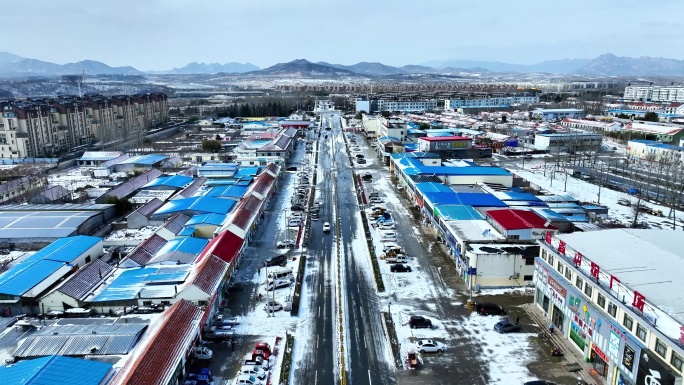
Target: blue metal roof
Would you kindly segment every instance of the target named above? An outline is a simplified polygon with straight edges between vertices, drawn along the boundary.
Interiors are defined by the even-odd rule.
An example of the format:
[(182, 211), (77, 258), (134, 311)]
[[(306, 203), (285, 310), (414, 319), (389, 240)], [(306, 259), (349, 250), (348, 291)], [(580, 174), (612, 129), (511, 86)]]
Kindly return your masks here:
[(238, 169), (234, 175), (234, 178), (238, 178), (246, 176), (250, 176), (253, 177), (259, 174), (259, 167), (242, 167)]
[(0, 376), (5, 384), (20, 385), (46, 385), (50, 384), (73, 385), (100, 385), (112, 368), (112, 364), (96, 361), (60, 356), (49, 356), (30, 360), (23, 360), (9, 366), (4, 366), (0, 367)]
[(460, 204), (458, 197), (455, 192), (451, 191), (452, 192), (428, 192), (424, 194), (425, 200), (429, 201), (433, 206), (443, 204)]
[(569, 221), (567, 217), (552, 210), (547, 208), (534, 208), (533, 211), (542, 217), (549, 220), (554, 221), (568, 222)]
[(432, 182), (425, 182), (423, 183), (417, 183), (415, 186), (418, 191), (424, 194), (430, 192), (446, 192), (455, 193), (450, 187), (440, 183)]
[(21, 296), (35, 286), (64, 266), (69, 264), (89, 249), (101, 241), (102, 238), (86, 236), (78, 236), (59, 239), (1, 274), (0, 275), (0, 293), (17, 296)]
[(210, 225), (214, 225), (218, 226), (222, 225), (226, 218), (226, 215), (217, 214), (213, 213), (206, 214), (201, 214), (191, 217), (189, 221), (184, 225), (187, 227), (189, 226), (205, 224)]
[(480, 213), (471, 206), (467, 205), (440, 205), (435, 207), (436, 214), (444, 220), (483, 220), (484, 218)]
[(414, 143), (405, 143), (404, 146), (405, 150), (409, 152), (416, 151), (418, 148), (418, 144)]
[(192, 237), (196, 229), (193, 227), (184, 227), (176, 235), (178, 237)]
[(150, 274), (144, 279), (145, 283), (150, 284), (155, 284), (180, 282), (184, 282), (186, 278), (189, 274), (192, 269), (192, 265), (183, 265), (181, 266), (163, 267), (159, 268), (156, 272)]
[(128, 164), (149, 165), (153, 165), (164, 160), (168, 159), (168, 156), (160, 155), (155, 155), (152, 154), (148, 155), (141, 155), (132, 157), (125, 160), (118, 164)]
[(122, 273), (108, 286), (92, 301), (95, 302), (118, 301), (125, 300), (129, 300), (137, 298), (139, 291), (145, 286), (144, 282), (150, 274), (156, 273), (159, 267), (145, 267), (143, 268), (135, 268), (127, 270)]
[(497, 198), (493, 195), (486, 193), (481, 193), (461, 192), (456, 194), (461, 204), (476, 207), (507, 207), (506, 203), (503, 202)]
[(393, 158), (400, 168), (402, 168), (407, 175), (424, 175), (428, 174), (457, 176), (462, 175), (492, 175), (511, 176), (510, 172), (495, 166), (480, 166), (473, 163), (465, 167), (443, 166), (424, 166), (418, 159), (405, 157), (403, 154), (391, 154), (390, 156)]
[(245, 185), (227, 185), (223, 186), (219, 186), (211, 188), (204, 196), (216, 197), (239, 198), (243, 197), (249, 187)]
[(204, 248), (209, 242), (209, 240), (203, 238), (187, 237), (180, 238), (176, 238), (171, 240), (162, 246), (160, 250), (155, 254), (155, 257), (170, 253), (179, 252), (197, 255), (201, 253)]
[(202, 196), (203, 197), (195, 197), (173, 200), (168, 202), (158, 210), (156, 211), (155, 215), (167, 214), (187, 211), (201, 213), (209, 213), (228, 214), (236, 202), (232, 200), (219, 198)]
[(188, 176), (180, 175), (174, 175), (172, 176), (161, 176), (142, 187), (145, 188), (161, 186), (168, 187), (172, 187), (180, 189), (192, 182), (193, 178)]
[(504, 201), (508, 200), (521, 201), (530, 201), (530, 202), (534, 201), (541, 202), (541, 200), (534, 195), (529, 193), (518, 192), (508, 191), (498, 193), (502, 196), (498, 197)]

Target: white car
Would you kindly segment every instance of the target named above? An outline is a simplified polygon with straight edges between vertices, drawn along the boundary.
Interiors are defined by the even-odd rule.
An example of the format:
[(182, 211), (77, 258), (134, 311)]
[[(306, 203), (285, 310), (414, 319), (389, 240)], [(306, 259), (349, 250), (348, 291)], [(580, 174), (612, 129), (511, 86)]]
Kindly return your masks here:
[(392, 222), (383, 222), (378, 225), (378, 228), (381, 230), (392, 230), (396, 229), (396, 227), (394, 223)]
[(423, 339), (425, 340), (420, 340), (416, 342), (416, 349), (421, 353), (441, 353), (446, 350), (446, 346), (439, 342), (429, 339)]
[(268, 301), (264, 306), (264, 310), (267, 312), (274, 312), (282, 310), (283, 308), (282, 304), (276, 301)]
[(235, 317), (231, 317), (224, 320), (223, 323), (233, 325), (239, 325), (240, 323), (240, 318), (236, 316)]
[(297, 218), (289, 220), (288, 225), (288, 227), (299, 227), (301, 224), (301, 219), (298, 219)]
[(374, 197), (369, 200), (370, 205), (371, 204), (380, 204), (385, 202), (380, 198)]
[(326, 233), (330, 233), (331, 229), (330, 223), (329, 222), (325, 222), (323, 225), (323, 232)]
[(250, 375), (255, 377), (260, 380), (265, 380), (267, 374), (261, 367), (254, 365), (245, 365), (241, 368), (240, 373), (242, 375)]
[(276, 289), (290, 286), (291, 282), (290, 280), (282, 279), (278, 279), (274, 281), (269, 281), (266, 285), (266, 291), (271, 291)]
[(260, 385), (264, 383), (254, 376), (250, 375), (239, 375), (235, 382), (236, 385)]
[(396, 242), (398, 238), (396, 232), (394, 231), (381, 231), (380, 235), (381, 237), (381, 241), (384, 242)]

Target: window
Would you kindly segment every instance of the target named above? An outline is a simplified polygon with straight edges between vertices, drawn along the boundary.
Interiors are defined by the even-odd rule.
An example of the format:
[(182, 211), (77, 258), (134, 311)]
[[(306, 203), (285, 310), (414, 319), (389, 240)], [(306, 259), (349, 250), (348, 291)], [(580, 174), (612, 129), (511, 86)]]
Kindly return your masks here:
[(572, 281), (572, 270), (570, 268), (566, 268), (565, 271), (565, 277), (570, 281)]
[(533, 275), (524, 275), (523, 280), (526, 281), (532, 281), (533, 279)]
[(661, 341), (662, 340), (656, 339), (655, 349), (658, 354), (663, 357), (666, 357), (667, 351), (667, 346)]
[(623, 325), (630, 331), (632, 331), (633, 327), (633, 320), (628, 314), (624, 314), (623, 321)]
[(525, 261), (525, 265), (534, 265), (534, 259), (532, 258), (526, 258)]
[(148, 307), (152, 305), (152, 301), (143, 301), (143, 306), (148, 306)]
[(564, 269), (563, 263), (562, 265), (561, 261), (558, 261), (557, 264), (557, 269), (562, 275), (564, 271), (563, 267)]
[(554, 263), (554, 259), (553, 255), (549, 254), (548, 258), (548, 262), (552, 267)]
[(547, 254), (546, 250), (542, 250), (542, 254), (541, 255), (542, 259), (546, 261), (547, 259)]
[(205, 306), (207, 305), (207, 301), (198, 301), (198, 306)]
[(584, 293), (590, 298), (592, 298), (593, 291), (593, 287), (589, 284), (586, 284), (584, 289)]
[(582, 279), (578, 276), (576, 280), (576, 287), (580, 289), (581, 291), (583, 288), (583, 284), (584, 284)]
[(681, 356), (675, 352), (673, 350), (672, 355), (670, 362), (677, 370), (681, 372), (682, 371), (683, 361)]
[(608, 309), (608, 313), (613, 317), (617, 316), (616, 315), (617, 310), (617, 306), (611, 302), (609, 302)]
[(637, 323), (636, 333), (637, 337), (643, 341), (646, 341), (647, 335), (647, 333), (646, 328), (645, 328), (641, 325)]
[(600, 293), (598, 293), (597, 299), (597, 303), (600, 307), (602, 309), (606, 308), (605, 307), (606, 298)]

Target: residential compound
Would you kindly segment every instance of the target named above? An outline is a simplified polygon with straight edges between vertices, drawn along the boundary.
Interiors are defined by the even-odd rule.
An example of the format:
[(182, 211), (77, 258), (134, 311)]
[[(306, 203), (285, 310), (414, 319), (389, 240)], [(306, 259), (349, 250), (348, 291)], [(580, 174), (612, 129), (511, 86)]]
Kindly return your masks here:
[(672, 231), (661, 230), (613, 229), (609, 230), (559, 234), (546, 233), (545, 239), (539, 241), (541, 252), (535, 262), (535, 303), (546, 313), (562, 336), (572, 341), (571, 345), (611, 384), (651, 384), (670, 385), (681, 384), (684, 361), (684, 312), (681, 296), (683, 291), (681, 273), (684, 268), (684, 255), (678, 237), (672, 237)]
[(87, 95), (83, 97), (67, 96), (45, 99), (29, 99), (0, 102), (2, 117), (0, 124), (0, 158), (52, 157), (59, 152), (100, 141), (106, 147), (140, 139), (143, 131), (169, 121), (167, 95), (162, 93), (150, 93), (107, 97), (100, 95)]
[(470, 109), (479, 108), (491, 108), (502, 107), (506, 108), (510, 106), (530, 104), (535, 104), (539, 103), (539, 96), (523, 94), (525, 95), (483, 97), (479, 96), (474, 97), (468, 96), (459, 97), (451, 99), (407, 99), (373, 98), (355, 98), (356, 112), (364, 111), (368, 112), (395, 111), (408, 112), (429, 111), (438, 109), (453, 110), (460, 108)]

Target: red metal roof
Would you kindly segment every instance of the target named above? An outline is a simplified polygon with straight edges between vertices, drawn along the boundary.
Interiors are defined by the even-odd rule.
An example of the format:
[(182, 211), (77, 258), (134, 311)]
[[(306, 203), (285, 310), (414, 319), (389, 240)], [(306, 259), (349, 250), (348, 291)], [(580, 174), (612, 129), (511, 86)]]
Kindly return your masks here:
[(212, 239), (202, 252), (198, 258), (198, 260), (203, 260), (206, 256), (215, 255), (224, 261), (229, 263), (232, 262), (240, 250), (243, 244), (243, 239), (229, 230), (221, 233), (216, 237)]
[(254, 186), (253, 191), (263, 196), (267, 196), (274, 183), (275, 179), (270, 173), (262, 172), (259, 176)]
[(212, 296), (218, 289), (220, 282), (224, 277), (228, 269), (228, 263), (227, 263), (218, 257), (213, 255), (210, 255), (197, 265), (197, 274), (191, 282), (204, 292)]
[(472, 138), (465, 137), (461, 136), (444, 136), (440, 137), (422, 137), (418, 139), (423, 140), (430, 142), (452, 141), (472, 141)]
[(532, 211), (513, 209), (504, 209), (502, 210), (492, 210), (486, 211), (486, 214), (506, 230), (535, 229), (542, 229), (555, 230), (558, 229), (549, 223), (546, 227), (547, 220), (538, 215)]
[(168, 309), (157, 322), (151, 326), (149, 339), (139, 344), (135, 352), (140, 354), (133, 354), (110, 383), (114, 385), (144, 384), (149, 385), (166, 385), (173, 376), (176, 368), (198, 331), (198, 321), (202, 315), (202, 311), (194, 305), (184, 300), (180, 300)]

